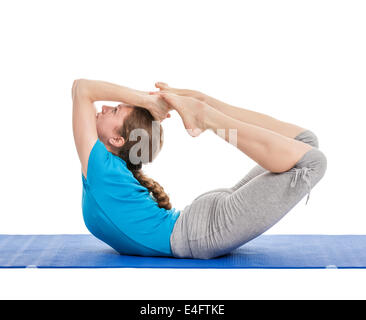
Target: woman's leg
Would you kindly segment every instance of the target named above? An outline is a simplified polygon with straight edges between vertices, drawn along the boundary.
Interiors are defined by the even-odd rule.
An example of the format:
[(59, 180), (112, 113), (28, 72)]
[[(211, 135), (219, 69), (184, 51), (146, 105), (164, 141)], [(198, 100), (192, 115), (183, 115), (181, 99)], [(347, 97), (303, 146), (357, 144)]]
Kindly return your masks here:
[[(269, 130), (234, 119), (214, 109), (207, 104), (192, 98), (165, 93), (159, 94), (178, 112), (182, 119), (185, 127), (192, 136), (196, 136), (207, 129), (211, 130), (220, 137), (232, 144), (264, 168), (272, 172), (283, 172), (291, 169), (300, 158), (313, 147), (301, 142)], [(229, 134), (233, 129), (237, 134), (234, 145)]]
[[(256, 165), (238, 182), (232, 187), (230, 188), (217, 188), (204, 193), (197, 197), (195, 200), (207, 194), (218, 192), (230, 192), (228, 193), (235, 191), (242, 186), (257, 176), (263, 173), (269, 171), (258, 165)], [(304, 131), (297, 135), (294, 139), (306, 143), (315, 148), (319, 148), (319, 144), (317, 136), (311, 131), (309, 130), (304, 130)]]
[(324, 154), (317, 148), (312, 148), (299, 160), (293, 168), (285, 172), (277, 173), (266, 171), (258, 175), (234, 191), (210, 193), (195, 200), (184, 209), (177, 221), (172, 234), (171, 241), (172, 252), (175, 257), (184, 258), (210, 259), (227, 254), (268, 230), (289, 212), (320, 180), (324, 176), (327, 166), (327, 160)]
[[(227, 192), (212, 193), (202, 196), (184, 209), (182, 216), (178, 219), (171, 238), (172, 250), (176, 257), (189, 257), (206, 259), (216, 257), (227, 253), (249, 241), (264, 232), (278, 221), (292, 208), (315, 186), (325, 173), (327, 163), (326, 158), (321, 151), (297, 140), (302, 145), (306, 145), (301, 156), (292, 167), (285, 171), (274, 172), (263, 167), (263, 173), (258, 167), (248, 180)], [(270, 136), (259, 131), (255, 128), (247, 127), (244, 123), (239, 129), (238, 140), (248, 137), (260, 144), (255, 138), (254, 132), (272, 141)], [(247, 154), (256, 154), (257, 149), (252, 150), (253, 144), (238, 141), (238, 148)], [(186, 128), (200, 125), (199, 121), (195, 123), (196, 119), (183, 118)], [(277, 144), (278, 150), (273, 151), (277, 157), (280, 149)], [(211, 118), (210, 122), (215, 120), (215, 115)], [(220, 123), (218, 119), (217, 124), (225, 124), (225, 121)], [(183, 108), (178, 111), (182, 115)], [(230, 124), (240, 125), (238, 123), (232, 122)], [(259, 153), (258, 158), (264, 155)], [(181, 106), (185, 104), (180, 101)], [(300, 133), (306, 136), (305, 132)], [(286, 141), (285, 145), (289, 146)]]
[[(191, 257), (195, 258), (206, 259), (217, 257), (228, 253), (260, 235), (269, 229), (288, 213), (320, 180), (324, 176), (327, 165), (326, 157), (319, 149), (313, 148), (306, 153), (291, 170), (281, 173), (264, 172), (251, 180), (231, 193), (221, 193), (208, 195), (201, 198), (194, 204), (186, 217), (189, 226), (194, 229), (188, 232), (188, 245)], [(200, 215), (204, 216), (203, 220)]]
[[(317, 138), (313, 132), (291, 123), (281, 121), (268, 115), (254, 111), (236, 107), (223, 102), (198, 91), (186, 89), (173, 88), (162, 82), (158, 82), (154, 85), (163, 92), (173, 93), (177, 95), (189, 97), (205, 102), (214, 108), (231, 117), (244, 122), (268, 129), (290, 138), (301, 141), (308, 144), (313, 147), (319, 148), (318, 142)], [(242, 179), (232, 188), (220, 188), (209, 191), (199, 196), (214, 192), (223, 191), (234, 191), (260, 174), (268, 170), (257, 164), (253, 169), (248, 172), (246, 176)]]
[(273, 131), (290, 138), (293, 138), (306, 129), (294, 124), (282, 121), (268, 115), (255, 111), (247, 109), (236, 107), (221, 101), (198, 91), (186, 89), (182, 89), (170, 87), (165, 83), (158, 82), (154, 85), (162, 91), (160, 92), (166, 92), (176, 94), (182, 96), (191, 97), (206, 103), (215, 109), (234, 119), (241, 121), (267, 129)]

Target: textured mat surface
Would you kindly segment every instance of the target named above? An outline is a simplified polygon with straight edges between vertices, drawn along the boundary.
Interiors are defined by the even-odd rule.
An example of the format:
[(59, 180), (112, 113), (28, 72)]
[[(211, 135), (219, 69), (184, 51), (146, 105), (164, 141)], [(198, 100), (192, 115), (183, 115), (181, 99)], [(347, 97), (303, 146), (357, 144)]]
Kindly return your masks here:
[(366, 268), (366, 235), (263, 235), (242, 246), (226, 256), (210, 260), (181, 259), (157, 257), (121, 256), (113, 249), (91, 235), (68, 235), (0, 235), (0, 268), (107, 268), (229, 268), (362, 268)]

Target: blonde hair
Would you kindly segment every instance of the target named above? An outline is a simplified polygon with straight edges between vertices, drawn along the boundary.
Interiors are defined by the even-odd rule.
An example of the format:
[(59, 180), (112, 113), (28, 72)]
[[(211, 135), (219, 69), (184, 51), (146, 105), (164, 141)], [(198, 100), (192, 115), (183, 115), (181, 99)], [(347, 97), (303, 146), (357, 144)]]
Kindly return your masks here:
[[(164, 188), (157, 182), (151, 178), (148, 177), (142, 172), (142, 161), (137, 164), (132, 163), (130, 159), (130, 151), (133, 146), (141, 140), (130, 140), (130, 137), (131, 132), (136, 129), (141, 129), (148, 133), (149, 139), (149, 153), (148, 162), (152, 162), (159, 152), (163, 144), (163, 129), (160, 123), (159, 126), (159, 135), (153, 133), (153, 123), (154, 119), (149, 111), (143, 108), (135, 106), (130, 113), (125, 119), (119, 133), (126, 141), (118, 153), (118, 156), (126, 162), (128, 168), (141, 185), (147, 188), (160, 208), (164, 208), (168, 210), (172, 208), (169, 197), (164, 190)], [(156, 150), (152, 150), (154, 146)]]

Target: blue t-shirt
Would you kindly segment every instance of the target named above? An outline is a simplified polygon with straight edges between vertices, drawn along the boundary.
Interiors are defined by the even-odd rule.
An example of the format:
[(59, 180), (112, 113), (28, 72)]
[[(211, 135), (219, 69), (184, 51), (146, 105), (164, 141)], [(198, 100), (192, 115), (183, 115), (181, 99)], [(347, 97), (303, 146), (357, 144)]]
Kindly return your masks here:
[(98, 139), (90, 152), (86, 179), (82, 173), (83, 186), (82, 199), (83, 218), (86, 226), (92, 234), (122, 254), (148, 256), (172, 256), (170, 244), (170, 237), (175, 223), (181, 211), (173, 209), (169, 210), (160, 207), (150, 194), (147, 188), (143, 187), (127, 168), (125, 161), (108, 151), (103, 143)]

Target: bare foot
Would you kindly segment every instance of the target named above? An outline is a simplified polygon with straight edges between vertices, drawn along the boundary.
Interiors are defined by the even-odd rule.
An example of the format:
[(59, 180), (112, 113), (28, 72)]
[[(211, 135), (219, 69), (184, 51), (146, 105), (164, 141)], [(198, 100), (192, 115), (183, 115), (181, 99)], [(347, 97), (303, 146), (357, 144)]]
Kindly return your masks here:
[(203, 100), (203, 94), (198, 91), (186, 89), (182, 89), (170, 87), (167, 83), (161, 82), (156, 82), (155, 85), (156, 89), (157, 88), (162, 92), (173, 93), (182, 96), (192, 97), (199, 100)]
[(174, 109), (178, 112), (183, 121), (185, 127), (188, 133), (193, 137), (199, 136), (202, 132), (206, 130), (207, 128), (205, 121), (205, 114), (207, 110), (210, 106), (196, 99), (189, 97), (182, 96), (172, 93), (162, 92), (157, 93)]
[(171, 88), (168, 86), (169, 85), (163, 82), (156, 82), (155, 85), (155, 87), (161, 90), (171, 90), (175, 88)]
[(162, 82), (156, 82), (155, 85), (155, 87), (159, 89), (160, 91), (164, 91), (170, 93), (174, 93), (179, 95), (183, 95), (181, 94), (183, 90), (184, 89), (180, 89), (169, 87), (170, 86), (166, 83)]

